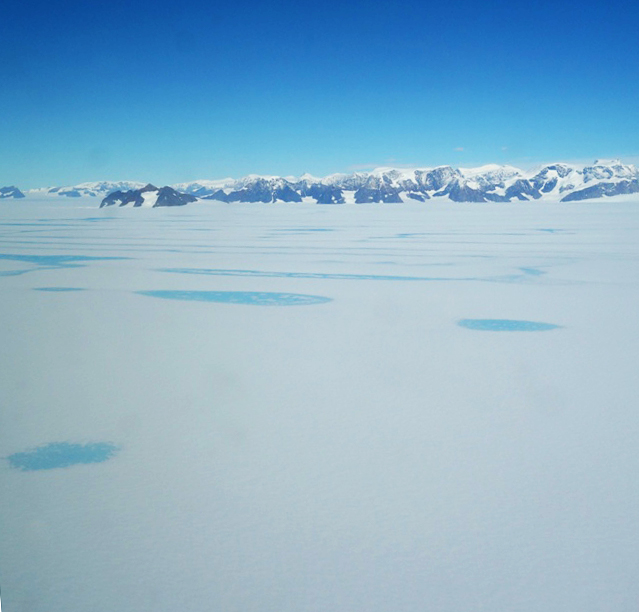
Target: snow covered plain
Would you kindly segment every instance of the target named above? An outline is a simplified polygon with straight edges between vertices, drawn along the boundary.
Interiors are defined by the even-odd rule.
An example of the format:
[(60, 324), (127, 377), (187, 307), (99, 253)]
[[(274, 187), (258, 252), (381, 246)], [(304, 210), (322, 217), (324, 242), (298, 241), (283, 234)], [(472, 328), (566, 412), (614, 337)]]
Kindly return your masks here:
[[(639, 563), (639, 198), (574, 203), (468, 204), (439, 203), (359, 206), (193, 204), (182, 208), (97, 210), (95, 198), (26, 200), (0, 204), (0, 581), (5, 612), (425, 612), (628, 612), (637, 610)], [(513, 320), (551, 325), (509, 332)], [(73, 447), (78, 454), (108, 450), (74, 465)]]

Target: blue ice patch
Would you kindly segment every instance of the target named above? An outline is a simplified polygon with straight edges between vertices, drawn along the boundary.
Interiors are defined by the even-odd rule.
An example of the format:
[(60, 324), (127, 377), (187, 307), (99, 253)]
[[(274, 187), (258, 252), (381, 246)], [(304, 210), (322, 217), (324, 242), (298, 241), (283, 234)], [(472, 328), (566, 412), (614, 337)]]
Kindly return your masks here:
[(556, 329), (562, 327), (558, 325), (540, 322), (521, 320), (497, 319), (464, 319), (457, 322), (459, 326), (474, 330), (485, 331), (520, 331), (524, 332), (545, 331)]
[(546, 272), (537, 268), (527, 267), (522, 267), (518, 269), (527, 275), (538, 276), (540, 276), (546, 274)]
[(68, 292), (83, 291), (83, 288), (71, 287), (38, 287), (33, 289), (37, 291), (50, 292)]
[(7, 254), (0, 254), (0, 260), (14, 261), (31, 264), (37, 267), (27, 269), (6, 271), (0, 272), (0, 276), (8, 276), (19, 275), (38, 270), (44, 270), (83, 267), (94, 261), (115, 260), (130, 259), (127, 257), (122, 257), (65, 255), (29, 255)]
[(163, 272), (190, 274), (196, 274), (218, 276), (229, 276), (275, 278), (319, 279), (330, 280), (359, 280), (382, 281), (457, 281), (482, 280), (478, 278), (429, 277), (365, 274), (331, 273), (291, 272), (278, 272), (251, 270), (233, 269), (212, 269), (190, 268), (166, 268), (157, 270)]
[(99, 443), (77, 444), (62, 442), (57, 442), (38, 447), (30, 451), (15, 453), (6, 457), (12, 467), (24, 471), (32, 471), (63, 468), (78, 464), (100, 463), (109, 459), (119, 450), (114, 444), (103, 442)]
[(129, 259), (125, 257), (104, 257), (88, 256), (66, 255), (28, 255), (6, 254), (0, 254), (0, 259), (5, 260), (24, 262), (42, 266), (70, 266), (95, 261)]
[(284, 228), (282, 229), (275, 229), (274, 232), (285, 232), (283, 233), (291, 232), (295, 233), (300, 232), (331, 232), (336, 230), (328, 228)]
[(290, 306), (319, 304), (329, 302), (332, 298), (312, 295), (288, 293), (258, 292), (232, 291), (192, 291), (170, 290), (156, 290), (154, 291), (141, 291), (135, 292), (141, 295), (166, 299), (196, 301), (265, 306)]

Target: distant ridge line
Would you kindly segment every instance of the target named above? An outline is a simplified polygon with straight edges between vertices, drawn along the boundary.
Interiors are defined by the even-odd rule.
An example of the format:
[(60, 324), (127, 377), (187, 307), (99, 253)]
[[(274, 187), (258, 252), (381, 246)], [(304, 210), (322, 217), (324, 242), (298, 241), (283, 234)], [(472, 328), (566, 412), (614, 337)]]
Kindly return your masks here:
[[(426, 168), (378, 168), (372, 171), (334, 174), (321, 178), (305, 174), (298, 178), (290, 177), (250, 175), (239, 179), (203, 180), (179, 183), (163, 188), (191, 196), (196, 199), (229, 202), (301, 202), (323, 204), (425, 202), (432, 199), (445, 199), (456, 202), (505, 202), (541, 200), (557, 200), (566, 202), (639, 193), (639, 172), (635, 166), (613, 159), (596, 161), (591, 165), (581, 165), (559, 162), (545, 165), (533, 171), (525, 171), (509, 165), (490, 164), (474, 168), (455, 168), (449, 165)], [(27, 196), (99, 197), (103, 200), (115, 191), (130, 195), (117, 201), (122, 206), (141, 201), (138, 192), (144, 191), (146, 183), (131, 181), (102, 181), (71, 186), (36, 189), (25, 192)], [(17, 197), (12, 190), (22, 193), (15, 187), (0, 188), (0, 198)]]

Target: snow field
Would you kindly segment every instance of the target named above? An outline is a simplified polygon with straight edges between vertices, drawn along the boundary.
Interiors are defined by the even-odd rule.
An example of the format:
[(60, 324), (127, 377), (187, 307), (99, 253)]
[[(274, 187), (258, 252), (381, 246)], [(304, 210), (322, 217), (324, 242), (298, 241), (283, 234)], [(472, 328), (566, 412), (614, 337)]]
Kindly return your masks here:
[[(0, 444), (3, 458), (54, 442), (115, 444), (119, 450), (105, 462), (26, 472), (0, 462), (0, 578), (7, 612), (223, 610), (267, 612), (516, 610), (523, 612), (634, 610), (639, 593), (637, 409), (639, 201), (628, 198), (577, 204), (417, 204), (354, 206), (192, 204), (181, 209), (97, 210), (93, 199), (63, 203), (32, 200), (0, 206), (0, 396)], [(140, 291), (283, 293), (327, 297), (331, 301), (287, 306), (160, 299)], [(560, 326), (543, 332), (482, 331), (458, 325), (465, 319), (523, 320)], [(60, 260), (65, 255), (112, 259)]]

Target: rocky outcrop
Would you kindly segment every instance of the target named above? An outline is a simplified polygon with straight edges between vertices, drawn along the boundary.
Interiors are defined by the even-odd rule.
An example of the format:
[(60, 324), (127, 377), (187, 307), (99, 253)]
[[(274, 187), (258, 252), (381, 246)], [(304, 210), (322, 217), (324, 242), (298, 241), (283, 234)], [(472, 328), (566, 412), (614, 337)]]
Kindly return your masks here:
[(400, 203), (403, 201), (400, 195), (401, 186), (393, 184), (392, 177), (385, 175), (380, 176), (370, 176), (359, 189), (355, 192), (354, 197), (356, 203), (377, 203), (381, 202), (388, 203)]
[(195, 196), (188, 194), (181, 193), (168, 186), (163, 187), (159, 189), (151, 184), (147, 184), (145, 187), (135, 190), (130, 190), (125, 192), (117, 191), (110, 194), (102, 200), (100, 208), (111, 206), (126, 207), (157, 207), (182, 206), (197, 200)]
[(333, 185), (324, 185), (320, 183), (316, 183), (302, 189), (300, 194), (304, 197), (311, 197), (319, 204), (343, 204), (345, 201), (343, 191), (340, 187)]
[(611, 183), (609, 182), (601, 182), (581, 190), (575, 191), (563, 197), (561, 202), (579, 201), (589, 199), (637, 193), (639, 193), (639, 179), (635, 179)]
[(171, 187), (166, 186), (158, 189), (158, 196), (154, 207), (182, 206), (197, 200), (196, 197), (189, 194), (180, 193)]
[(19, 199), (20, 198), (25, 198), (25, 195), (17, 187), (13, 186), (9, 186), (5, 187), (0, 187), (0, 199), (11, 198)]
[(541, 198), (541, 194), (537, 188), (529, 181), (525, 179), (517, 179), (514, 183), (507, 188), (504, 196), (506, 201), (511, 201), (513, 198), (522, 201)]
[(462, 180), (455, 178), (442, 190), (434, 194), (434, 197), (439, 197), (448, 196), (449, 199), (456, 202), (483, 202), (487, 201), (484, 191), (480, 189), (467, 184)]

